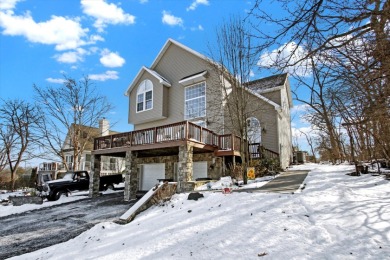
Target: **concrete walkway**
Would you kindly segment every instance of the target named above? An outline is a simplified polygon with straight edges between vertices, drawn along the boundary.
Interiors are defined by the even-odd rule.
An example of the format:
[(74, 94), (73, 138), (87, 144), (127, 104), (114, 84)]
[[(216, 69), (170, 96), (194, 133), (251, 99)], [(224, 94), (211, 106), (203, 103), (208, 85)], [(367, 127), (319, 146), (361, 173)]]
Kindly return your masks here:
[(305, 171), (301, 170), (303, 171), (288, 171), (284, 172), (274, 179), (269, 182), (263, 186), (255, 189), (250, 189), (234, 190), (236, 193), (236, 191), (243, 192), (263, 192), (286, 193), (291, 193), (297, 191), (305, 179), (309, 171)]

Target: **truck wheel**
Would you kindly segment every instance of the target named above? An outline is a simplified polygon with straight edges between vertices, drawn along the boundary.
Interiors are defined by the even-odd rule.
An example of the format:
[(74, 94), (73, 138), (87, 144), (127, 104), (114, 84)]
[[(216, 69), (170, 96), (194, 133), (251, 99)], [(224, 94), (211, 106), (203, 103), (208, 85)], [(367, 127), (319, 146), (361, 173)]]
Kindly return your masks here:
[(55, 201), (57, 201), (61, 196), (63, 192), (62, 191), (58, 191), (54, 194), (53, 199)]
[(114, 185), (113, 184), (109, 184), (106, 186), (106, 190), (114, 190)]

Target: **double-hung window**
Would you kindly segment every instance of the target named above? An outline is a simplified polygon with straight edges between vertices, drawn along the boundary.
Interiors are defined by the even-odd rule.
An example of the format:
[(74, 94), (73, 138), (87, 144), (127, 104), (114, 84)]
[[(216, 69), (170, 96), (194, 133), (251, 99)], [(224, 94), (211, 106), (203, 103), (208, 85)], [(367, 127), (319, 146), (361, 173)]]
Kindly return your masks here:
[(206, 87), (206, 83), (204, 82), (200, 82), (200, 83), (190, 86), (186, 87), (185, 90), (185, 117), (184, 115), (185, 120), (190, 119), (198, 118), (207, 116), (206, 115), (206, 93), (205, 95)]
[(138, 88), (137, 93), (137, 103), (136, 101), (137, 112), (140, 112), (152, 109), (153, 107), (153, 83), (149, 80), (146, 80), (142, 81)]

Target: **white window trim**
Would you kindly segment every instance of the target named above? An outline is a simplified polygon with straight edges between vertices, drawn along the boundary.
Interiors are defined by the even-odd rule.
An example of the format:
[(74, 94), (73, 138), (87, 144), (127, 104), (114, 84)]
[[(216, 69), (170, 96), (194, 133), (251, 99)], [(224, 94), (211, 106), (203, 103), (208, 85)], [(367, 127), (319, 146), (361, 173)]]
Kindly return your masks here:
[[(207, 86), (206, 81), (202, 81), (191, 85), (186, 86), (184, 89), (184, 120), (194, 121), (193, 120), (199, 121), (204, 119), (207, 115), (207, 93), (206, 95)], [(192, 86), (202, 84), (200, 83), (204, 83), (205, 85), (205, 95), (204, 93), (205, 101), (204, 116), (196, 117), (186, 118), (186, 104), (185, 104), (187, 100), (186, 99), (186, 89), (192, 87)], [(190, 98), (189, 100), (191, 100)]]
[[(147, 79), (144, 79), (138, 86), (138, 87), (139, 88), (143, 82), (148, 80), (149, 81), (152, 83), (152, 89), (148, 91), (145, 91), (141, 93), (138, 93), (138, 89), (137, 90), (136, 95), (136, 113), (139, 113), (151, 110), (153, 109), (154, 91), (154, 86), (152, 81)], [(150, 91), (152, 91), (151, 106), (151, 108), (147, 109), (146, 108), (146, 93)], [(143, 94), (143, 110), (138, 111), (138, 96), (140, 95)]]

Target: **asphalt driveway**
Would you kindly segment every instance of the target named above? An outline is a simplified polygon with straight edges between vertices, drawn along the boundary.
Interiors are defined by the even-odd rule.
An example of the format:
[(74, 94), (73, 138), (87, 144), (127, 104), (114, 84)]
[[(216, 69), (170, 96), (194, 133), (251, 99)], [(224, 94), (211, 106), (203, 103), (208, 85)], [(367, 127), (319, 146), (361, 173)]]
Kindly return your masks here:
[(297, 191), (302, 183), (303, 183), (309, 171), (299, 170), (301, 171), (288, 171), (284, 172), (277, 177), (261, 187), (254, 189), (247, 189), (235, 190), (233, 191), (248, 192), (263, 192), (286, 193), (291, 193)]
[(8, 216), (0, 217), (0, 260), (23, 254), (66, 241), (75, 237), (99, 223), (107, 221), (112, 221), (116, 220), (136, 202), (125, 202), (123, 199), (123, 193), (113, 193), (111, 194), (106, 194), (97, 198), (91, 199), (86, 199), (25, 212)]

